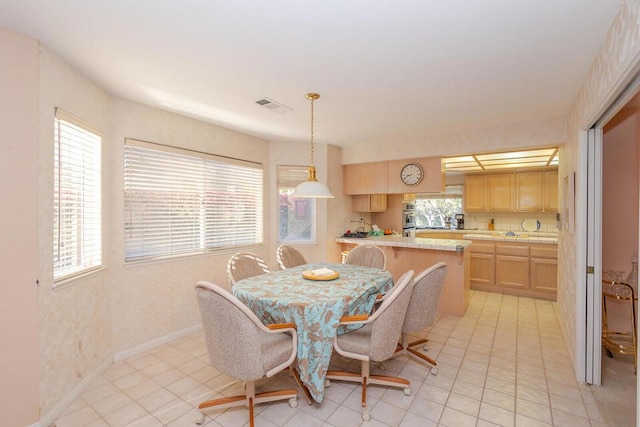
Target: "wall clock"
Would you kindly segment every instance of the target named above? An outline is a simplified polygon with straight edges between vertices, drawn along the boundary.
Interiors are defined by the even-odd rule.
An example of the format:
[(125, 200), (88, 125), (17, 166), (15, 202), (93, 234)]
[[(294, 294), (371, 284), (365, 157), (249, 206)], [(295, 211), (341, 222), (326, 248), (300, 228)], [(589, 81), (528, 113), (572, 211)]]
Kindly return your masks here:
[(422, 181), (424, 175), (422, 167), (420, 165), (413, 163), (409, 163), (402, 168), (400, 175), (402, 182), (407, 185), (416, 185)]

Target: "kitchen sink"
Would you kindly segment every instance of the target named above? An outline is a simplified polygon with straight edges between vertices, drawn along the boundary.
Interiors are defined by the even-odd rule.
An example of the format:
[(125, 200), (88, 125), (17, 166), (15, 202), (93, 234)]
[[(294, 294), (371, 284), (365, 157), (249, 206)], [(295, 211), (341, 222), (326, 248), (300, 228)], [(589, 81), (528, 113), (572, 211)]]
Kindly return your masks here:
[(528, 238), (529, 236), (528, 234), (524, 233), (517, 232), (511, 231), (502, 231), (500, 232), (496, 232), (492, 233), (492, 236), (499, 237), (503, 237), (522, 238)]

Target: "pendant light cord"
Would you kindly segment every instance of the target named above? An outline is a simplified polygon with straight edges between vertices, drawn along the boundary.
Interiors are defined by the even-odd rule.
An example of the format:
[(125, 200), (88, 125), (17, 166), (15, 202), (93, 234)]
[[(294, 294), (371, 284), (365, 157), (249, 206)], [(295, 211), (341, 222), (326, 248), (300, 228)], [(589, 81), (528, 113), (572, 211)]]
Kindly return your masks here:
[(314, 164), (314, 99), (315, 98), (311, 97), (311, 126), (310, 153), (310, 165), (313, 166)]

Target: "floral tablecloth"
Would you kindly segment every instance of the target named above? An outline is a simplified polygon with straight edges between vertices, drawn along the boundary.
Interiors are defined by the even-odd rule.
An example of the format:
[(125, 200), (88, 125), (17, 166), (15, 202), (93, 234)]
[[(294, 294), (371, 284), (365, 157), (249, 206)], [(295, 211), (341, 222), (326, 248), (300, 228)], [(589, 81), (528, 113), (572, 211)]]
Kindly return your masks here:
[[(322, 402), (324, 394), (324, 384), (332, 353), (333, 339), (336, 334), (340, 317), (347, 315), (370, 313), (375, 302), (376, 294), (388, 291), (393, 285), (393, 279), (390, 272), (374, 268), (345, 264), (315, 263), (253, 277), (238, 281), (232, 288), (233, 294), (249, 307), (265, 324), (272, 323), (293, 322), (297, 325), (298, 342), (297, 361), (300, 378), (316, 401)], [(317, 270), (322, 268), (328, 268), (341, 274), (338, 278), (330, 281), (316, 281), (303, 278), (301, 273), (306, 270)]]

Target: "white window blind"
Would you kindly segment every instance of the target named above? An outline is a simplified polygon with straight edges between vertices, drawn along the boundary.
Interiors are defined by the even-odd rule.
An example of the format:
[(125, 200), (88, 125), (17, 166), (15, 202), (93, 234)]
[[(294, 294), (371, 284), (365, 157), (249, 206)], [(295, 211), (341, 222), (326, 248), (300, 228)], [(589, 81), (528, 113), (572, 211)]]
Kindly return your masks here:
[(54, 280), (60, 280), (102, 266), (101, 220), (101, 138), (94, 127), (57, 108), (56, 110), (54, 138)]
[(125, 145), (125, 256), (127, 261), (174, 255), (194, 253), (218, 249), (262, 244), (263, 240), (263, 174), (262, 165), (213, 155), (127, 139)]

